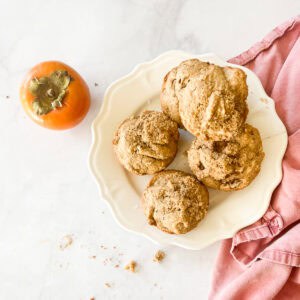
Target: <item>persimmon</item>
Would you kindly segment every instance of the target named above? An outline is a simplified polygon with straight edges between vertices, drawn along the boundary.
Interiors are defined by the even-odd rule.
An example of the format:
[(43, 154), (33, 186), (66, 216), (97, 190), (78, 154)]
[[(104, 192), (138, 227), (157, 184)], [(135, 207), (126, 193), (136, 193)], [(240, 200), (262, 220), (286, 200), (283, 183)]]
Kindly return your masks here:
[(74, 127), (83, 120), (89, 110), (90, 104), (90, 95), (88, 87), (83, 78), (71, 67), (59, 61), (45, 61), (34, 66), (27, 74), (21, 86), (20, 95), (22, 105), (29, 117), (38, 124), (47, 128), (60, 130)]

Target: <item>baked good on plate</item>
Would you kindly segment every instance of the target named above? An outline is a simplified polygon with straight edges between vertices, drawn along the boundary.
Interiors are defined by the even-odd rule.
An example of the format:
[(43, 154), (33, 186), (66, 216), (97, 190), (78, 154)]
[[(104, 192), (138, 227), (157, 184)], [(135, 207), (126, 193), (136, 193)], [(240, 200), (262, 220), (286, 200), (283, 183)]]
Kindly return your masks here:
[(207, 141), (197, 137), (193, 142), (188, 152), (188, 159), (190, 167), (195, 176), (207, 186), (212, 188), (226, 191), (239, 190), (244, 188), (250, 184), (259, 172), (264, 155), (261, 138), (258, 130), (249, 124), (245, 124), (240, 133), (233, 139), (229, 141)]
[(173, 170), (165, 170), (154, 175), (147, 187), (144, 191), (142, 199), (145, 214), (150, 225), (155, 225), (158, 229), (171, 234), (183, 234), (195, 228), (200, 221), (204, 218), (208, 210), (209, 198), (207, 188), (202, 184), (192, 175), (181, 171)]
[(246, 119), (248, 113), (248, 109), (246, 101), (248, 93), (248, 88), (246, 82), (246, 75), (241, 69), (229, 67), (222, 67), (195, 59), (191, 59), (183, 62), (177, 67), (171, 70), (165, 77), (162, 88), (161, 95), (161, 106), (163, 111), (167, 114), (181, 126), (185, 128), (194, 135), (204, 139), (219, 140), (228, 140), (235, 136), (243, 125)]
[(115, 152), (121, 164), (130, 172), (139, 175), (152, 174), (162, 170), (168, 166), (173, 160), (176, 154), (177, 150), (179, 135), (177, 123), (161, 112), (153, 111), (143, 111), (140, 115), (131, 117), (123, 121), (115, 133), (113, 144)]
[(168, 115), (172, 119), (178, 123), (180, 127), (184, 127), (182, 123), (181, 118), (179, 112), (179, 101), (183, 87), (187, 84), (187, 82), (191, 76), (195, 75), (200, 72), (201, 68), (208, 64), (197, 59), (190, 59), (185, 61), (184, 61), (178, 66), (174, 68), (165, 75), (162, 86), (160, 97), (162, 111)]

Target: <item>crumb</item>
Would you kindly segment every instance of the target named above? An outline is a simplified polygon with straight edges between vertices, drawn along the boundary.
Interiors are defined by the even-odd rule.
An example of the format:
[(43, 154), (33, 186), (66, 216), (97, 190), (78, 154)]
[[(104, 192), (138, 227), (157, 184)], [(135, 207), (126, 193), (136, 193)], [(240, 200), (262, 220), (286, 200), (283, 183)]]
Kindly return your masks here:
[(103, 211), (100, 213), (104, 214), (106, 212)]
[(98, 85), (98, 83), (94, 83), (95, 87), (99, 86)]
[(117, 264), (113, 267), (115, 268), (119, 268), (119, 264)]
[(154, 262), (161, 262), (165, 257), (165, 252), (164, 252), (160, 250), (158, 250), (155, 255), (153, 259)]
[(6, 95), (6, 99), (10, 99), (10, 96), (8, 95)]
[(260, 98), (260, 101), (266, 104), (268, 104), (268, 100), (264, 98)]
[(154, 283), (154, 286), (157, 287), (157, 283)]
[(59, 248), (60, 246), (60, 250), (63, 250), (67, 248), (72, 245), (73, 241), (72, 235), (67, 235), (63, 237), (63, 240), (62, 238)]
[(104, 250), (108, 250), (106, 249), (108, 248), (102, 245), (99, 247)]
[(188, 155), (188, 150), (186, 150), (183, 152), (183, 156), (187, 157)]
[(111, 288), (112, 287), (110, 283), (107, 282), (103, 284), (108, 288)]
[(113, 249), (116, 249), (118, 247), (114, 246), (113, 245)]
[(96, 259), (96, 255), (94, 255), (92, 256), (88, 257), (91, 259)]
[(136, 270), (137, 263), (134, 261), (130, 261), (125, 267), (124, 269), (127, 270), (131, 271), (133, 274)]
[(95, 298), (93, 297), (91, 298), (89, 299), (91, 300), (95, 300)]

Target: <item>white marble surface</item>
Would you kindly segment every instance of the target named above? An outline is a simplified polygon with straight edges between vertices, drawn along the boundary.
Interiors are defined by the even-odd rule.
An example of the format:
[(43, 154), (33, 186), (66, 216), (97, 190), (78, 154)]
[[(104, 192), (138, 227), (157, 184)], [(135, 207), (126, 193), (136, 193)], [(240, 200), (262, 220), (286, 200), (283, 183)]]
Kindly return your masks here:
[[(131, 70), (136, 64), (153, 58), (162, 52), (172, 49), (181, 49), (197, 53), (214, 52), (226, 58), (236, 55), (261, 38), (276, 25), (300, 12), (300, 2), (296, 0), (210, 1), (189, 0), (185, 1), (141, 1), (136, 0), (100, 1), (78, 1), (0, 0), (0, 209), (0, 299), (103, 299), (207, 299), (212, 269), (219, 245), (215, 244), (203, 251), (190, 251), (172, 247), (164, 249), (168, 255), (161, 265), (152, 263), (152, 256), (159, 247), (142, 238), (126, 232), (116, 224), (105, 204), (99, 197), (96, 186), (87, 169), (87, 156), (91, 140), (90, 126), (101, 105), (101, 99), (108, 84)], [(89, 84), (92, 96), (92, 106), (87, 118), (76, 128), (63, 132), (50, 131), (39, 127), (30, 121), (21, 108), (18, 97), (19, 84), (27, 69), (41, 60), (57, 59), (68, 63), (81, 73)], [(121, 267), (131, 259), (137, 260), (140, 266), (137, 274), (130, 274)], [(61, 238), (68, 234), (73, 234), (73, 244), (62, 252), (59, 248)], [(110, 283), (112, 288), (105, 287), (104, 282)], [(120, 264), (120, 268), (114, 268), (114, 264)]]

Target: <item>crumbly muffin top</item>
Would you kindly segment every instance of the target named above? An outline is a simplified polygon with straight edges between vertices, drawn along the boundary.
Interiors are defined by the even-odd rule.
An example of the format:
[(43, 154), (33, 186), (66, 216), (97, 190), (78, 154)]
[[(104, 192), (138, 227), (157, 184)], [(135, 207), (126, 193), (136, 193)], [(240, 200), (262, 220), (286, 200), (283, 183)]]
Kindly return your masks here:
[(178, 123), (179, 127), (183, 127), (179, 113), (179, 100), (176, 94), (175, 89), (176, 78), (177, 68), (173, 68), (170, 72), (168, 72), (164, 79), (160, 96), (161, 105), (162, 111), (166, 114), (173, 120)]
[(206, 185), (215, 189), (228, 190), (236, 190), (241, 189), (249, 185), (259, 172), (264, 155), (261, 138), (258, 130), (250, 125), (249, 124), (245, 124), (242, 131), (231, 141), (206, 141), (198, 138), (194, 140), (188, 153), (189, 164), (195, 176)]
[(184, 127), (194, 135), (204, 139), (219, 140), (229, 140), (238, 133), (245, 121), (248, 111), (246, 100), (248, 94), (248, 90), (246, 82), (246, 75), (242, 70), (229, 67), (222, 67), (211, 64), (207, 64), (205, 67), (201, 68), (200, 72), (193, 76), (190, 76), (186, 86), (181, 90), (179, 106), (179, 111)]
[(195, 59), (191, 59), (181, 63), (179, 66), (171, 70), (165, 77), (162, 88), (161, 95), (161, 102), (162, 110), (167, 114), (182, 127), (184, 127), (193, 134), (206, 139), (221, 140), (226, 140), (231, 138), (238, 133), (238, 131), (245, 121), (248, 111), (246, 100), (248, 94), (248, 90), (246, 82), (246, 74), (240, 69), (228, 67), (222, 67)]
[(143, 199), (144, 211), (150, 225), (156, 225), (159, 229), (168, 233), (181, 234), (185, 233), (196, 227), (199, 222), (203, 219), (207, 212), (208, 206), (208, 192), (205, 186), (203, 185), (193, 176), (184, 172), (175, 170), (166, 170), (156, 174), (149, 183), (143, 194)]
[(161, 170), (171, 163), (175, 156), (177, 151), (177, 147), (179, 136), (178, 127), (177, 123), (171, 120), (168, 116), (163, 113), (154, 111), (144, 111), (139, 115), (126, 119), (119, 127), (115, 134), (113, 142), (114, 148), (118, 158), (125, 168), (131, 172), (139, 175), (148, 174), (152, 174)]
[(172, 119), (178, 123), (180, 127), (184, 128), (181, 119), (179, 111), (179, 98), (180, 100), (182, 90), (186, 85), (190, 77), (191, 77), (199, 73), (201, 69), (205, 67), (208, 64), (197, 59), (192, 59), (181, 62), (179, 66), (174, 68), (168, 73), (165, 75), (160, 96), (162, 110)]

